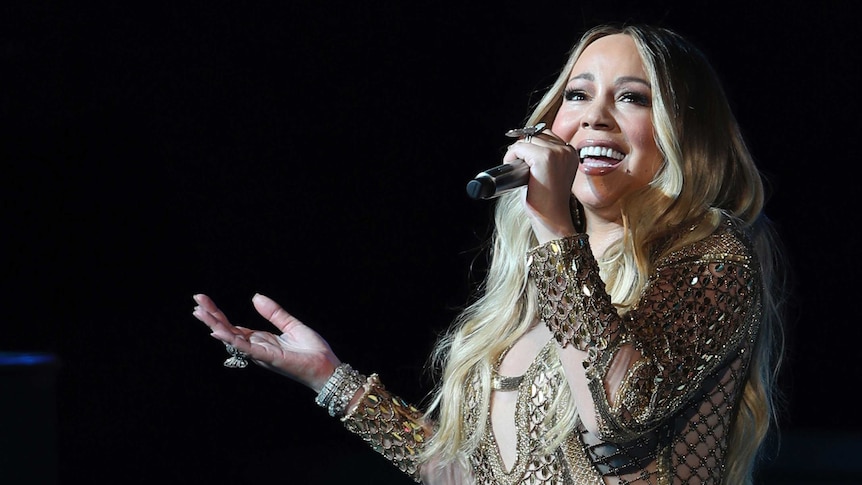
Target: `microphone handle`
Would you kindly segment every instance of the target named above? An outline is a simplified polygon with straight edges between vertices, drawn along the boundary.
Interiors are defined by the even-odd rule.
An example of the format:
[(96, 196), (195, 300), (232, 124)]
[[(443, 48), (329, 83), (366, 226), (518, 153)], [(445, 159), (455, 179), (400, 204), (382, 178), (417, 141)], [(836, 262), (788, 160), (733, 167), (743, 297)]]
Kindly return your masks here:
[(466, 189), (469, 196), (474, 199), (489, 199), (497, 197), (509, 191), (525, 185), (528, 183), (530, 175), (530, 168), (522, 159), (517, 159), (509, 163), (503, 164), (479, 173), (475, 178), (468, 183)]

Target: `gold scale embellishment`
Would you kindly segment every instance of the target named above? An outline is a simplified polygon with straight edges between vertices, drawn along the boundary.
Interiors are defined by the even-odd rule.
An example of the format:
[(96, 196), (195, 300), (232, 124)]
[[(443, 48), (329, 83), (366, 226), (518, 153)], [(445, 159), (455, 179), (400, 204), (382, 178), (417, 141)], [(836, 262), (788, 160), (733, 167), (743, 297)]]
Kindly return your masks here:
[(364, 395), (341, 420), (349, 431), (359, 436), (376, 451), (417, 482), (421, 482), (419, 464), (419, 453), (429, 437), (430, 431), (423, 426), (423, 413), (396, 396), (389, 393), (381, 383), (377, 374), (371, 374), (364, 386)]
[[(485, 415), (485, 432), (482, 440), (470, 459), (476, 485), (573, 485), (571, 467), (583, 464), (589, 467), (587, 459), (581, 450), (580, 462), (567, 463), (569, 451), (576, 443), (577, 439), (573, 433), (557, 450), (541, 452), (543, 438), (547, 433), (546, 413), (553, 398), (557, 393), (560, 385), (566, 385), (558, 369), (559, 363), (555, 349), (556, 343), (551, 339), (540, 352), (522, 377), (522, 385), (517, 388), (519, 395), (514, 418), (517, 430), (517, 455), (511, 470), (506, 470), (499, 452), (488, 414)], [(593, 485), (602, 483), (593, 470), (592, 474), (583, 471), (584, 481), (578, 483)]]
[(577, 349), (590, 353), (584, 365), (589, 366), (594, 362), (597, 352), (607, 349), (616, 331), (613, 322), (618, 319), (617, 313), (602, 311), (613, 307), (600, 276), (597, 262), (588, 250), (588, 235), (579, 234), (550, 242), (532, 249), (528, 255), (529, 274), (534, 279), (539, 295), (539, 315), (562, 347), (572, 344)]
[[(637, 483), (669, 483), (675, 480), (684, 483), (694, 476), (707, 476), (719, 482), (724, 470), (727, 448), (727, 432), (732, 426), (733, 409), (743, 384), (751, 348), (755, 343), (760, 312), (760, 280), (743, 235), (728, 224), (710, 237), (676, 251), (659, 261), (648, 292), (643, 295), (637, 309), (626, 316), (634, 320), (638, 314), (650, 315), (650, 321), (662, 322), (662, 326), (655, 325), (627, 326), (633, 338), (649, 351), (657, 364), (640, 366), (631, 370), (616, 407), (601, 399), (596, 403), (602, 434), (621, 444), (618, 454), (624, 457), (637, 450), (637, 439), (644, 430), (637, 425), (685, 406), (685, 400), (694, 399), (679, 415), (692, 417), (687, 431), (673, 436), (664, 449), (655, 453), (658, 466), (656, 471), (641, 470)], [(604, 352), (608, 346), (623, 343), (616, 334), (620, 323), (608, 302), (595, 300), (605, 297), (593, 259), (578, 253), (587, 241), (575, 237), (546, 245), (530, 252), (530, 269), (539, 289), (541, 315), (562, 346), (571, 343), (589, 354), (586, 365), (590, 388), (594, 396), (604, 395), (601, 376), (606, 375), (612, 353)], [(604, 462), (607, 454), (589, 446), (590, 461), (610, 467), (608, 475), (621, 477), (630, 473), (625, 467)], [(726, 372), (705, 381), (724, 362), (729, 362)], [(702, 383), (708, 386), (704, 401), (698, 401), (696, 393)], [(663, 427), (663, 434), (675, 423), (669, 420)], [(637, 466), (637, 455), (633, 453), (631, 465)]]

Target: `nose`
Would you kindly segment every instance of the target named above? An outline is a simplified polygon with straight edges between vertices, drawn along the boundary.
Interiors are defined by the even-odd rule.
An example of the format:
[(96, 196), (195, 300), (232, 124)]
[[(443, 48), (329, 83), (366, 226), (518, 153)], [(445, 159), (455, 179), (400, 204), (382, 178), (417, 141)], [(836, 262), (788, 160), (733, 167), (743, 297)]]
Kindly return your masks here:
[(610, 111), (610, 107), (607, 102), (599, 99), (595, 99), (589, 105), (587, 109), (583, 114), (581, 120), (581, 128), (590, 128), (600, 130), (605, 130), (612, 129), (615, 123), (612, 115)]

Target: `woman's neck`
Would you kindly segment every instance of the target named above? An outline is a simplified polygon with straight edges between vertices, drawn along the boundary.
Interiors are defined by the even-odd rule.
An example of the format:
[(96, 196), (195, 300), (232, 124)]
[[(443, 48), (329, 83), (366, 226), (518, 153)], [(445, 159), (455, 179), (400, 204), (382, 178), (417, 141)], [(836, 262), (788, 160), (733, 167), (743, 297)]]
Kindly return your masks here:
[(590, 244), (593, 254), (597, 259), (601, 257), (610, 245), (620, 239), (623, 235), (624, 228), (621, 216), (617, 219), (613, 220), (598, 216), (588, 212), (585, 214), (586, 226), (586, 232), (589, 236)]

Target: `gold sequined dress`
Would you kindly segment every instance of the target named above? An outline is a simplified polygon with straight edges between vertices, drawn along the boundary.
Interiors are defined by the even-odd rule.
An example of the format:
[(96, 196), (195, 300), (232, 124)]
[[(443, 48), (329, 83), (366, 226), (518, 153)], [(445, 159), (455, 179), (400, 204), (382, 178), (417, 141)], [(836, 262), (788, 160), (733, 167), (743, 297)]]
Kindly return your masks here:
[[(540, 317), (556, 336), (535, 358), (517, 388), (517, 460), (510, 471), (503, 466), (488, 420), (488, 409), (479, 409), (481, 386), (470, 386), (461, 410), (467, 432), (483, 429), (485, 434), (469, 460), (477, 484), (602, 484), (604, 476), (619, 484), (719, 484), (724, 478), (730, 433), (758, 332), (761, 315), (761, 275), (746, 235), (728, 220), (712, 235), (660, 259), (636, 307), (621, 317), (611, 303), (584, 234), (545, 243), (530, 252), (530, 275), (539, 290)], [(362, 399), (343, 418), (346, 426), (419, 482), (417, 454), (428, 437), (428, 428), (420, 426), (422, 413), (388, 393), (374, 376)], [(543, 451), (542, 442), (551, 421), (544, 419), (561, 386), (567, 385), (556, 347), (572, 345), (588, 354), (584, 363), (599, 425), (598, 433), (590, 433), (579, 423), (554, 450)], [(639, 358), (630, 366), (612, 402), (602, 384), (616, 353), (625, 346), (636, 348)]]

